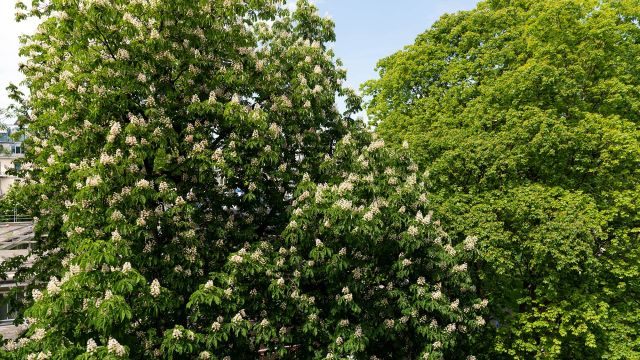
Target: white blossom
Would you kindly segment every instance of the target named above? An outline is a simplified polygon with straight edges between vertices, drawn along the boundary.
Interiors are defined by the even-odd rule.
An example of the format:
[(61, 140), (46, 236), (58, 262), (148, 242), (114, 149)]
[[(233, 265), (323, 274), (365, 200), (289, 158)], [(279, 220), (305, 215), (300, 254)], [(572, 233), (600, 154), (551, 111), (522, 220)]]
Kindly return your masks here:
[(121, 48), (117, 50), (116, 57), (117, 58), (121, 60), (125, 60), (129, 59), (129, 54), (127, 50)]
[(467, 271), (467, 263), (463, 263), (463, 264), (456, 265), (453, 267), (453, 271), (458, 272), (463, 272)]
[(160, 293), (161, 290), (159, 281), (156, 279), (154, 279), (151, 284), (150, 287), (150, 293), (153, 297), (157, 297), (161, 294)]
[(446, 244), (444, 248), (446, 253), (451, 256), (455, 256), (457, 252), (456, 251), (450, 244)]
[(243, 319), (243, 317), (241, 313), (239, 312), (233, 317), (231, 321), (236, 324), (241, 322)]
[(385, 145), (385, 144), (384, 140), (380, 139), (378, 139), (371, 143), (368, 147), (368, 151), (370, 151), (371, 152), (384, 147)]
[(464, 241), (464, 249), (468, 251), (470, 251), (474, 249), (476, 245), (478, 239), (474, 236), (468, 236)]
[(46, 330), (42, 328), (37, 328), (31, 336), (30, 339), (36, 341), (42, 340), (45, 336), (46, 334)]
[(204, 286), (205, 291), (206, 290), (209, 290), (214, 288), (214, 285), (212, 280), (208, 280)]
[(150, 187), (150, 182), (147, 180), (145, 179), (141, 179), (136, 182), (136, 187), (138, 188), (145, 189)]
[(121, 345), (117, 340), (113, 338), (109, 338), (107, 346), (108, 353), (112, 353), (118, 356), (124, 356), (126, 352), (124, 346)]
[(124, 215), (118, 210), (114, 210), (114, 211), (111, 215), (111, 219), (114, 221), (120, 221), (124, 219)]
[(60, 283), (56, 276), (52, 277), (51, 277), (49, 283), (48, 281), (47, 289), (48, 293), (52, 295), (54, 295), (60, 292)]
[(97, 348), (97, 344), (94, 339), (90, 338), (87, 342), (86, 348), (86, 352), (89, 353), (93, 353)]
[(221, 324), (217, 321), (213, 323), (211, 327), (213, 331), (219, 331), (221, 328)]
[(488, 301), (487, 299), (483, 299), (480, 303), (474, 304), (473, 307), (474, 309), (479, 310), (484, 308), (488, 305)]
[(130, 146), (134, 146), (138, 144), (138, 142), (135, 136), (127, 136), (125, 139), (125, 143)]
[(88, 177), (86, 180), (86, 185), (90, 187), (94, 187), (99, 185), (102, 181), (102, 179), (100, 175), (95, 175)]
[(112, 241), (116, 242), (120, 242), (122, 239), (121, 235), (120, 234), (117, 229), (111, 233), (111, 237)]
[(347, 211), (352, 209), (352, 202), (348, 200), (344, 199), (339, 199), (336, 203), (335, 205), (339, 208), (343, 210), (347, 210)]

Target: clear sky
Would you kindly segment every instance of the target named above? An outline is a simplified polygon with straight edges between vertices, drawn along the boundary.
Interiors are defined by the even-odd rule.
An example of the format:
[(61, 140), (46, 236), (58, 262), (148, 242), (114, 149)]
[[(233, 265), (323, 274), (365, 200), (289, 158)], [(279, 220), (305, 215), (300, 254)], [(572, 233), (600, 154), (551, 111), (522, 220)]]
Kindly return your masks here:
[[(424, 31), (442, 14), (471, 9), (476, 6), (478, 0), (315, 0), (321, 15), (330, 15), (336, 24), (337, 41), (333, 45), (337, 55), (343, 60), (348, 71), (348, 84), (357, 89), (361, 83), (376, 76), (374, 69), (378, 60), (395, 52), (412, 43), (417, 35)], [(23, 78), (18, 71), (19, 58), (18, 53), (18, 35), (33, 30), (34, 24), (15, 24), (14, 19), (14, 0), (0, 0), (0, 108), (9, 105), (5, 89), (9, 82), (18, 82)]]
[(315, 0), (321, 15), (331, 15), (336, 25), (336, 34), (337, 40), (334, 46), (337, 56), (342, 59), (348, 71), (348, 84), (357, 89), (365, 81), (376, 77), (375, 67), (378, 60), (392, 54), (415, 41), (416, 36), (428, 29), (442, 14), (474, 9), (479, 1), (475, 0)]

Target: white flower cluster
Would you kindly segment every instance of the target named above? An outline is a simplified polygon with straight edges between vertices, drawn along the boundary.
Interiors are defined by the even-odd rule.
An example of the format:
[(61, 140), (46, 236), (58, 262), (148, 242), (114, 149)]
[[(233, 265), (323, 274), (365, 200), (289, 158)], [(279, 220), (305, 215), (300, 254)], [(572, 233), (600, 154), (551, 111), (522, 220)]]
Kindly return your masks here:
[(336, 202), (335, 206), (343, 210), (348, 211), (352, 210), (352, 202), (349, 200), (344, 199), (340, 199)]
[(99, 185), (102, 181), (102, 179), (100, 175), (95, 175), (88, 177), (86, 180), (86, 186), (90, 187), (94, 187)]
[(149, 188), (151, 184), (150, 183), (148, 180), (144, 179), (141, 179), (136, 182), (136, 187), (141, 189), (145, 189)]
[(476, 304), (473, 305), (473, 308), (477, 310), (479, 310), (487, 307), (488, 303), (488, 301), (487, 299), (483, 299), (480, 303)]
[(45, 336), (46, 334), (46, 330), (42, 328), (37, 328), (31, 336), (30, 339), (36, 341), (42, 340)]
[(347, 302), (351, 302), (353, 299), (353, 295), (350, 291), (348, 287), (344, 287), (342, 290), (342, 294), (343, 294), (342, 298)]
[(454, 272), (463, 272), (467, 271), (467, 263), (462, 263), (464, 264), (459, 264), (454, 266), (453, 269)]
[(41, 291), (37, 289), (33, 289), (32, 292), (32, 297), (34, 300), (35, 301), (40, 301), (43, 297), (43, 295)]
[(28, 355), (26, 359), (29, 360), (45, 360), (49, 359), (52, 355), (50, 351), (45, 352), (33, 353)]
[(477, 237), (473, 236), (468, 236), (464, 241), (464, 249), (468, 251), (470, 251), (474, 249), (478, 240)]
[(86, 348), (86, 352), (89, 353), (93, 353), (97, 348), (98, 347), (97, 344), (94, 339), (90, 338), (87, 342)]
[(420, 223), (425, 224), (423, 225), (428, 225), (431, 221), (433, 213), (433, 211), (429, 211), (429, 213), (425, 216), (424, 217), (421, 211), (418, 211), (416, 215), (416, 220)]
[(60, 286), (62, 285), (60, 281), (59, 281), (57, 277), (54, 276), (50, 278), (50, 280), (47, 285), (47, 290), (49, 294), (54, 295), (60, 292)]
[(242, 310), (239, 312), (231, 319), (232, 323), (237, 324), (243, 321), (243, 312)]
[(120, 123), (116, 122), (114, 122), (111, 126), (109, 133), (107, 137), (107, 141), (110, 143), (113, 143), (118, 135), (119, 135), (121, 130), (121, 126)]
[(117, 356), (124, 356), (126, 353), (125, 347), (121, 345), (117, 340), (113, 338), (109, 338), (108, 342), (107, 347), (108, 352), (111, 353), (115, 354)]
[(374, 141), (369, 145), (367, 150), (370, 152), (372, 152), (385, 146), (385, 144), (384, 140), (380, 139)]
[(215, 321), (212, 325), (211, 327), (212, 331), (216, 332), (220, 330), (221, 328), (221, 323), (219, 321)]
[(338, 193), (341, 194), (349, 193), (349, 192), (353, 191), (353, 183), (347, 180), (347, 181), (342, 182), (338, 187)]
[(117, 229), (112, 232), (111, 237), (112, 241), (116, 242), (120, 242), (122, 239), (121, 235), (120, 234)]
[(161, 289), (159, 281), (156, 279), (154, 279), (151, 284), (150, 287), (150, 293), (153, 297), (157, 297), (160, 295)]
[(451, 256), (455, 256), (457, 253), (457, 252), (454, 247), (450, 244), (446, 244), (444, 247), (445, 252), (449, 255)]

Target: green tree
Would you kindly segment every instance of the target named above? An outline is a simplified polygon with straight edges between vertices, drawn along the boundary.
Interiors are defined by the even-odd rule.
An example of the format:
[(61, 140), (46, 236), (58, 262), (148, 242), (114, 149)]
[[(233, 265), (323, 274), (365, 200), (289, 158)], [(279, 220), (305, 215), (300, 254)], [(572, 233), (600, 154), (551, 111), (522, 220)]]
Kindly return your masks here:
[(476, 9), (444, 16), (403, 50), (379, 62), (380, 79), (367, 82), (364, 92), (371, 96), (368, 111), (382, 137), (395, 145), (407, 140), (416, 151), (412, 154), (430, 171), (431, 201), (438, 214), (454, 228), (450, 233), (472, 233), (478, 235), (482, 264), (475, 271), (482, 284), (477, 291), (489, 298), (496, 332), (490, 343), (491, 349), (507, 358), (596, 358), (627, 359), (640, 357), (640, 313), (638, 309), (640, 264), (638, 243), (640, 191), (640, 63), (640, 6), (637, 1), (564, 0), (560, 1), (492, 0), (481, 2)]
[[(398, 152), (385, 148), (382, 140), (370, 141), (370, 134), (360, 131), (348, 135), (339, 142), (334, 155), (320, 165), (329, 183), (318, 184), (305, 177), (296, 192), (291, 219), (282, 236), (264, 240), (252, 247), (247, 246), (232, 255), (224, 271), (213, 274), (213, 279), (192, 295), (189, 306), (195, 309), (194, 322), (205, 325), (192, 327), (197, 337), (208, 343), (228, 342), (226, 355), (235, 358), (243, 352), (233, 348), (248, 340), (236, 334), (255, 331), (255, 342), (284, 357), (293, 348), (295, 358), (327, 358), (331, 359), (378, 358), (473, 359), (475, 335), (483, 331), (486, 321), (482, 315), (488, 300), (478, 298), (467, 268), (474, 263), (476, 239), (472, 236), (454, 244), (428, 209), (425, 179), (405, 150)], [(182, 329), (178, 329), (178, 336), (166, 337), (165, 347), (171, 350), (190, 341), (182, 339)], [(189, 352), (178, 352), (182, 357)]]
[[(360, 109), (360, 99), (340, 85), (347, 74), (325, 44), (335, 39), (331, 20), (320, 18), (309, 2), (301, 1), (292, 13), (280, 1), (264, 0), (135, 0), (34, 0), (30, 7), (19, 4), (25, 15), (43, 18), (36, 34), (25, 38), (23, 70), (31, 96), (16, 94), (18, 114), (28, 136), (22, 174), (26, 180), (16, 193), (36, 219), (34, 265), (15, 276), (30, 283), (24, 305), (17, 310), (29, 327), (19, 340), (5, 343), (1, 358), (28, 359), (255, 358), (259, 351), (294, 357), (416, 355), (461, 356), (470, 345), (469, 334), (482, 330), (484, 301), (476, 296), (467, 267), (474, 263), (474, 238), (453, 243), (427, 211), (424, 180), (406, 154), (387, 150), (348, 115)], [(348, 112), (341, 114), (335, 108), (336, 95), (347, 97)]]

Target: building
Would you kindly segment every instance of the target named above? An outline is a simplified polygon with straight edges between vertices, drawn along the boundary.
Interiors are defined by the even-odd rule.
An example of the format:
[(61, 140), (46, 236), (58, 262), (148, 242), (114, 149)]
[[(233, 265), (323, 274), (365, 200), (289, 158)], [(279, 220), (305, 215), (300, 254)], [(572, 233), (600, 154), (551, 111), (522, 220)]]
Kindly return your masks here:
[[(23, 216), (15, 212), (11, 214), (0, 214), (0, 263), (15, 256), (27, 256), (33, 239), (33, 224), (32, 219)], [(18, 178), (11, 172), (18, 169), (19, 164), (14, 161), (24, 156), (22, 144), (23, 137), (15, 138), (19, 128), (15, 125), (8, 125), (0, 130), (0, 197), (4, 195)], [(12, 325), (14, 313), (7, 304), (0, 304), (0, 334), (5, 338), (16, 338), (21, 331), (21, 327)], [(13, 273), (8, 273), (6, 279), (0, 281), (0, 295), (5, 294), (11, 289), (17, 286), (21, 287), (25, 285), (14, 280)]]
[(18, 164), (13, 161), (23, 156), (22, 140), (25, 138), (14, 139), (15, 134), (18, 130), (18, 125), (9, 125), (4, 129), (0, 129), (0, 196), (4, 195), (17, 179), (14, 175), (7, 173), (11, 170), (17, 169)]

